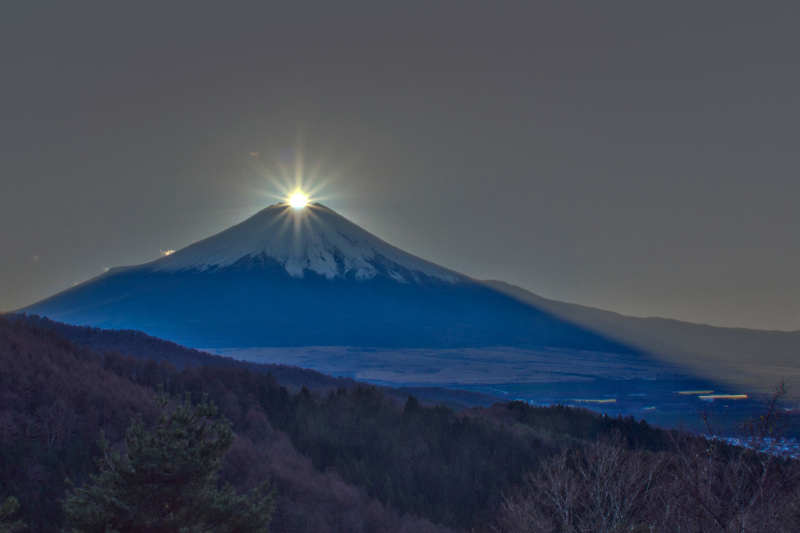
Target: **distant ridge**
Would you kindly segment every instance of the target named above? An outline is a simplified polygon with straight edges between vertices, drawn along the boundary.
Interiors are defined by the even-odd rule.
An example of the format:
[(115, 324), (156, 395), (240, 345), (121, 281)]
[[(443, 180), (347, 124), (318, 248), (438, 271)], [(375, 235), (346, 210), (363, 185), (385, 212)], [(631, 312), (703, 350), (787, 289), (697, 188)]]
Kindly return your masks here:
[(792, 396), (800, 398), (800, 331), (770, 331), (741, 328), (728, 328), (685, 322), (673, 319), (632, 317), (605, 310), (545, 299), (521, 288), (501, 281), (484, 281), (484, 284), (528, 304), (544, 310), (569, 322), (580, 325), (645, 352), (656, 355), (665, 362), (707, 377), (735, 382), (743, 386), (769, 390), (785, 380)]
[(100, 353), (115, 352), (121, 355), (170, 363), (178, 369), (189, 367), (206, 366), (241, 368), (260, 374), (272, 374), (280, 383), (298, 388), (304, 386), (313, 389), (345, 387), (354, 387), (359, 383), (351, 378), (335, 377), (312, 370), (284, 364), (268, 364), (249, 362), (188, 348), (167, 340), (156, 338), (136, 330), (111, 330), (85, 326), (74, 326), (34, 315), (5, 314), (0, 316), (0, 320), (19, 321), (46, 330), (51, 331), (76, 344)]
[[(54, 333), (76, 344), (90, 349), (98, 353), (115, 352), (123, 356), (169, 362), (178, 369), (203, 366), (240, 368), (259, 374), (272, 374), (279, 383), (296, 392), (303, 387), (319, 391), (335, 390), (341, 387), (352, 389), (367, 384), (347, 377), (336, 377), (311, 369), (284, 364), (271, 364), (251, 362), (209, 353), (179, 345), (173, 342), (153, 337), (139, 331), (127, 330), (109, 330), (85, 326), (74, 326), (33, 315), (0, 314), (0, 320), (19, 321)], [(408, 394), (413, 394), (424, 403), (445, 404), (455, 409), (475, 406), (488, 406), (507, 399), (482, 393), (446, 389), (438, 387), (417, 388), (413, 387), (395, 388), (380, 387), (384, 392), (402, 402), (407, 399)]]

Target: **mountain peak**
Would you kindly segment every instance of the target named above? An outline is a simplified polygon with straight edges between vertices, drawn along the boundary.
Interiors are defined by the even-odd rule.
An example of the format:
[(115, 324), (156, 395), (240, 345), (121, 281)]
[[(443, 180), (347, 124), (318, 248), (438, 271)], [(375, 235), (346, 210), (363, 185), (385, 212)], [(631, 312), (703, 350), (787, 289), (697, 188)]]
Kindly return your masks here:
[(618, 349), (617, 345), (520, 302), (477, 281), (414, 256), (388, 244), (322, 204), (296, 208), (281, 203), (263, 209), (241, 223), (152, 262), (113, 270), (20, 310), (75, 324), (138, 330), (190, 346), (226, 348), (293, 346), (432, 347), (529, 346), (553, 346), (606, 351)]
[(300, 278), (310, 272), (328, 279), (341, 278), (364, 280), (386, 275), (399, 282), (411, 282), (426, 278), (452, 283), (464, 278), (459, 274), (402, 251), (363, 229), (324, 205), (318, 203), (300, 208), (295, 208), (285, 202), (265, 208), (241, 223), (162, 258), (140, 267), (153, 272), (206, 271), (241, 268), (252, 268), (256, 265), (281, 266), (291, 277)]

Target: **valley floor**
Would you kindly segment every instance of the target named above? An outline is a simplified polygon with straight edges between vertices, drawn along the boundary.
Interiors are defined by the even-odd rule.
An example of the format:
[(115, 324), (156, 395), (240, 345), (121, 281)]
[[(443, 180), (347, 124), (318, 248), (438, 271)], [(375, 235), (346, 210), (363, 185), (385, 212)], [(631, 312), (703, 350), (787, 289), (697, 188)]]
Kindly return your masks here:
[(646, 355), (551, 349), (525, 349), (506, 347), (463, 349), (369, 349), (341, 346), (337, 347), (311, 347), (207, 349), (208, 352), (257, 363), (296, 365), (329, 374), (392, 387), (441, 387), (482, 393), (494, 397), (499, 401), (521, 400), (534, 405), (568, 405), (587, 408), (612, 416), (635, 417), (663, 427), (680, 427), (706, 433), (699, 413), (712, 414), (722, 433), (733, 435), (737, 422), (761, 410), (764, 390), (684, 375), (669, 366)]
[(550, 348), (528, 349), (501, 347), (445, 349), (394, 349), (333, 346), (313, 347), (262, 347), (215, 349), (201, 349), (208, 352), (257, 363), (288, 364), (314, 369), (321, 372), (387, 385), (425, 386), (524, 383), (545, 383), (603, 378), (610, 379), (660, 379), (682, 377), (678, 371), (645, 355), (571, 350)]

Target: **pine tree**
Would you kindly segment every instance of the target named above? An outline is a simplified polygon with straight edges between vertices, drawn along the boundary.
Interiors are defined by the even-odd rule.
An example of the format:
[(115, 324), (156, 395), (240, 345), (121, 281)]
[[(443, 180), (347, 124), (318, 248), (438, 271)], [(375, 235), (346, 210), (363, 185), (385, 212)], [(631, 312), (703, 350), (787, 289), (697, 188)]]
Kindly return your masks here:
[(0, 505), (0, 533), (13, 533), (25, 529), (25, 524), (21, 521), (13, 519), (13, 516), (19, 508), (19, 503), (17, 499), (13, 497), (8, 497)]
[(147, 430), (140, 416), (133, 420), (126, 434), (127, 451), (124, 455), (109, 449), (109, 443), (101, 434), (100, 445), (104, 455), (98, 460), (99, 474), (92, 477), (87, 487), (70, 489), (64, 504), (65, 515), (72, 532), (93, 533), (150, 533), (241, 532), (267, 533), (267, 526), (274, 512), (274, 494), (264, 485), (246, 495), (238, 495), (229, 484), (219, 488), (218, 476), (221, 458), (233, 443), (234, 437), (229, 420), (217, 416), (217, 406), (205, 400), (193, 409), (188, 394), (183, 404), (171, 410), (167, 410), (168, 398), (161, 390), (155, 400), (163, 410), (152, 432)]

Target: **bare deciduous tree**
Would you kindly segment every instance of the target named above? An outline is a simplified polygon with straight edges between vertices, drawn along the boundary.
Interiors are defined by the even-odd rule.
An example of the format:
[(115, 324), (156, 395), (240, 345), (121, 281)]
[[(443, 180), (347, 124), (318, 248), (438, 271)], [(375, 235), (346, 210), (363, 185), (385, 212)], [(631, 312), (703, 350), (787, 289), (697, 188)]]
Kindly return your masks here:
[(797, 493), (800, 474), (796, 462), (783, 460), (776, 451), (786, 426), (782, 417), (782, 403), (786, 392), (782, 383), (775, 390), (773, 395), (765, 401), (763, 413), (748, 420), (742, 424), (746, 446), (731, 446), (716, 438), (712, 420), (707, 416), (702, 416), (711, 437), (707, 439), (676, 433), (672, 486), (667, 491), (679, 505), (680, 512), (672, 524), (684, 531), (709, 532), (764, 532), (797, 531), (798, 523), (793, 523), (791, 510), (799, 499)]
[(652, 530), (659, 521), (661, 504), (657, 487), (663, 472), (664, 456), (640, 451), (630, 451), (619, 435), (615, 434), (608, 438), (591, 444), (582, 450), (564, 450), (543, 464), (539, 473), (529, 474), (521, 491), (504, 502), (501, 512), (501, 530), (510, 533), (535, 533), (542, 532), (575, 533), (594, 532), (601, 533), (647, 531)]
[(523, 487), (504, 501), (500, 515), (500, 530), (506, 533), (598, 533), (650, 531), (708, 533), (775, 533), (800, 531), (800, 467), (797, 461), (781, 458), (778, 447), (785, 428), (782, 404), (786, 392), (782, 383), (765, 402), (763, 412), (742, 424), (746, 446), (734, 446), (713, 436), (712, 420), (707, 416), (703, 418), (711, 437), (705, 438), (682, 432), (673, 432), (674, 452), (658, 454), (629, 449), (619, 435), (591, 444), (580, 450), (563, 450), (541, 465), (538, 471), (528, 474)]

